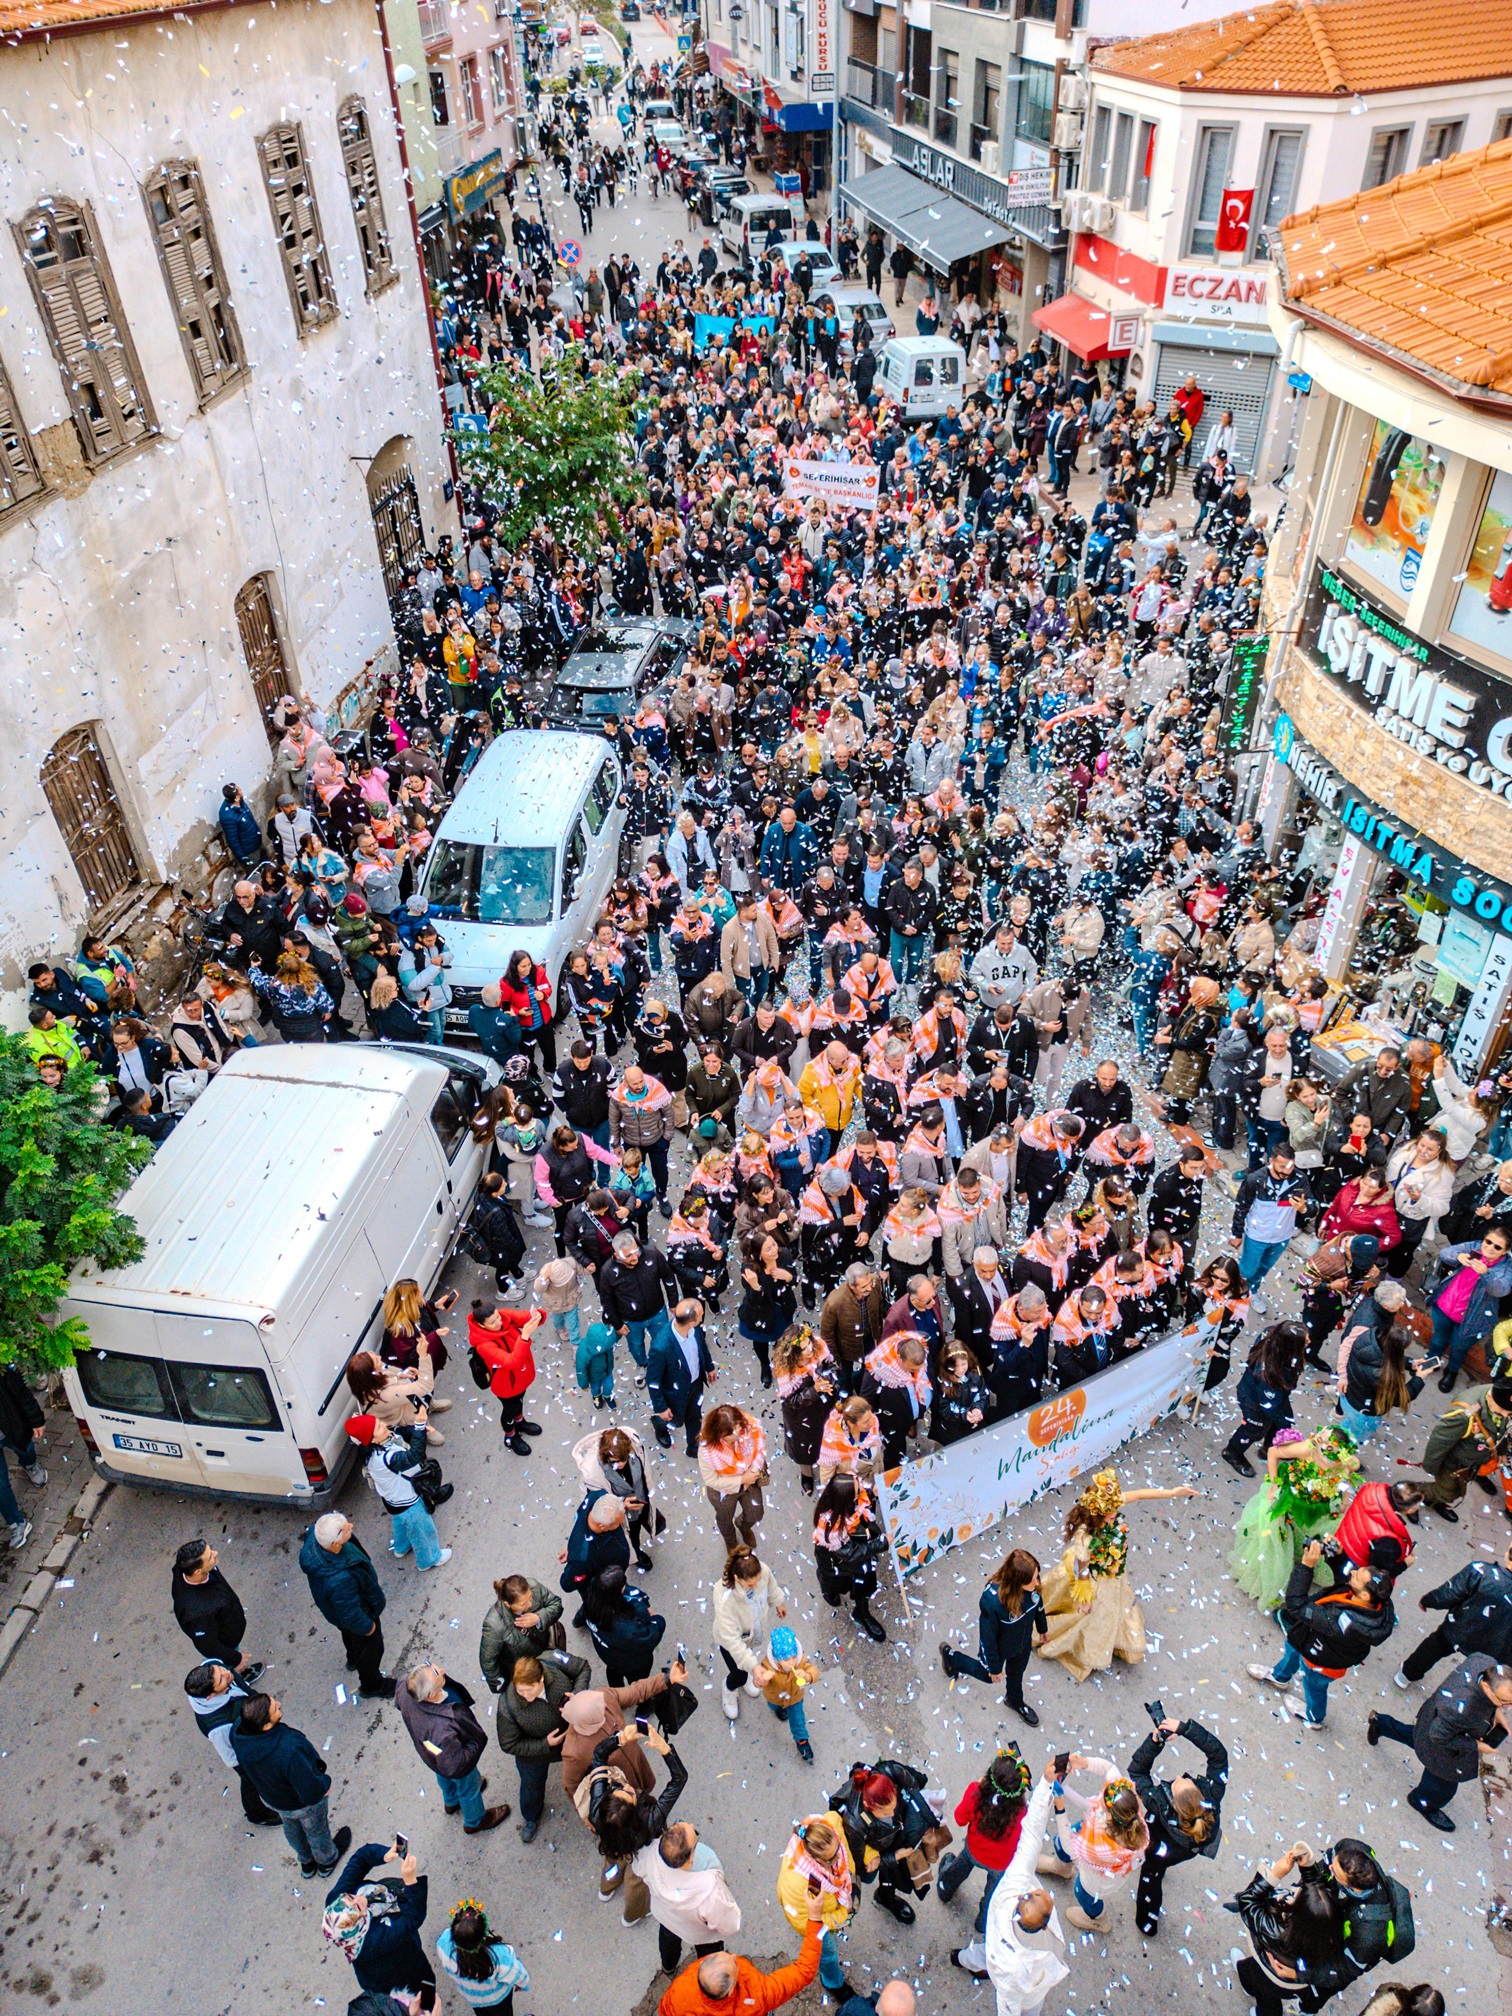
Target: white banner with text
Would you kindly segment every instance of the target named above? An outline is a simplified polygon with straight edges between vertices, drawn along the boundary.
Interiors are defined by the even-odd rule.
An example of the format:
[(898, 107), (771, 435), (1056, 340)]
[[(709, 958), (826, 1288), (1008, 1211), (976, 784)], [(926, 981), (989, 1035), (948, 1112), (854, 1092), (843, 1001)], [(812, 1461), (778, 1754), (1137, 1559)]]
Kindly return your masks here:
[(880, 500), (880, 470), (873, 464), (833, 462), (789, 457), (784, 462), (786, 495), (797, 498), (814, 497), (822, 499), (844, 510), (876, 511)]
[(1081, 1386), (1049, 1397), (1042, 1404), (888, 1473), (878, 1483), (878, 1501), (900, 1577), (910, 1575), (1040, 1495), (1098, 1467), (1122, 1445), (1147, 1430), (1197, 1394), (1204, 1376), (1211, 1342), (1211, 1326), (1203, 1320), (1150, 1345)]

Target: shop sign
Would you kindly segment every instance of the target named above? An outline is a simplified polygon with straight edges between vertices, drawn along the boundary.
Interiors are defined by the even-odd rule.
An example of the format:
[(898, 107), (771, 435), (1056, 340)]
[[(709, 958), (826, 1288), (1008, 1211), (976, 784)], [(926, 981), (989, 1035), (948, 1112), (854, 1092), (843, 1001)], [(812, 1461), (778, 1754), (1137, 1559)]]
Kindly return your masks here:
[(1388, 612), (1325, 567), (1320, 567), (1310, 588), (1298, 634), (1299, 647), (1317, 669), (1331, 677), (1374, 722), (1405, 745), (1473, 785), (1504, 797), (1512, 787), (1512, 687), (1459, 657), (1427, 644)]
[(1262, 691), (1269, 644), (1268, 637), (1253, 634), (1238, 637), (1233, 643), (1224, 717), (1219, 732), (1219, 751), (1232, 755), (1246, 751)]
[(1358, 795), (1353, 787), (1298, 735), (1288, 714), (1279, 714), (1274, 731), (1274, 753), (1292, 772), (1300, 788), (1333, 815), (1348, 833), (1353, 833), (1407, 878), (1410, 892), (1415, 886), (1420, 898), (1430, 895), (1484, 922), (1512, 932), (1512, 887), (1451, 853)]
[(894, 160), (933, 185), (961, 199), (1001, 224), (1013, 224), (1016, 212), (1050, 202), (1053, 180), (1051, 169), (1029, 168), (1014, 170), (1005, 178), (992, 177), (917, 138), (905, 128), (892, 128)]
[(813, 43), (810, 85), (812, 97), (818, 98), (835, 96), (835, 50), (834, 0), (813, 0)]
[(1512, 1001), (1512, 937), (1498, 932), (1491, 940), (1475, 991), (1463, 1017), (1453, 1052), (1455, 1069), (1465, 1078), (1477, 1071)]
[(1191, 320), (1267, 324), (1267, 278), (1264, 272), (1254, 273), (1227, 268), (1178, 266), (1167, 269), (1164, 307)]
[(501, 152), (497, 149), (466, 169), (448, 177), (445, 184), (447, 201), (454, 217), (474, 214), (494, 198), (505, 193), (505, 178)]
[(1331, 955), (1348, 907), (1358, 888), (1356, 872), (1367, 851), (1358, 839), (1349, 834), (1342, 844), (1336, 869), (1321, 914), (1314, 954), (1316, 964), (1326, 975), (1330, 970)]
[(1473, 989), (1479, 982), (1493, 935), (1488, 929), (1459, 914), (1454, 914), (1445, 919), (1436, 963), (1439, 968), (1450, 973), (1458, 983)]
[(1137, 315), (1112, 315), (1109, 320), (1107, 347), (1110, 355), (1123, 355), (1132, 352), (1140, 343), (1141, 317)]

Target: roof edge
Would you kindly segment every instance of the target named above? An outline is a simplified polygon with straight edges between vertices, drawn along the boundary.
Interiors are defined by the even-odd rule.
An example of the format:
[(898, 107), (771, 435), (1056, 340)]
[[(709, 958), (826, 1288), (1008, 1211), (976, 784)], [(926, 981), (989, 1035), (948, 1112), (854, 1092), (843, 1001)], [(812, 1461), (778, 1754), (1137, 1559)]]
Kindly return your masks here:
[(0, 29), (0, 45), (12, 47), (99, 32), (117, 33), (124, 28), (242, 6), (262, 4), (262, 0), (181, 0), (181, 4), (152, 6), (138, 10), (130, 9), (83, 18)]

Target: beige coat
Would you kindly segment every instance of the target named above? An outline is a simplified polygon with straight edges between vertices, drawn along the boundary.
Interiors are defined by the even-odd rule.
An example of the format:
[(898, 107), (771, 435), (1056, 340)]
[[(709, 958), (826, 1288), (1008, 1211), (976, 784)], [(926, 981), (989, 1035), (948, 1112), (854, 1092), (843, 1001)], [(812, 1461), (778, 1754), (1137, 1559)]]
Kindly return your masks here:
[[(728, 980), (749, 979), (752, 971), (749, 941), (745, 926), (737, 915), (729, 920), (722, 929), (720, 941), (720, 968)], [(758, 945), (765, 965), (774, 972), (780, 964), (781, 951), (775, 930), (765, 910), (760, 910), (755, 921)]]

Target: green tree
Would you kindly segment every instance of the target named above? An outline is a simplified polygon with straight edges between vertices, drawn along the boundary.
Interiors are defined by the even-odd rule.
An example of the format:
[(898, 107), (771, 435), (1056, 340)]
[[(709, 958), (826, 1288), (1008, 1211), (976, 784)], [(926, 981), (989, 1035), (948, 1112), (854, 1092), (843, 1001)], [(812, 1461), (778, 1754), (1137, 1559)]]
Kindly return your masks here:
[(19, 1361), (26, 1368), (67, 1366), (90, 1343), (86, 1326), (77, 1316), (52, 1321), (73, 1264), (87, 1257), (109, 1267), (139, 1258), (144, 1246), (132, 1220), (116, 1208), (116, 1201), (151, 1154), (151, 1144), (100, 1123), (96, 1116), (98, 1076), (92, 1064), (75, 1065), (56, 1094), (43, 1085), (19, 1037), (0, 1031), (0, 1363)]
[(634, 424), (639, 375), (607, 365), (586, 369), (582, 347), (574, 345), (559, 360), (546, 362), (539, 377), (510, 364), (485, 373), (482, 383), (491, 408), (489, 434), (458, 441), (468, 472), (479, 478), (501, 513), (500, 530), (507, 545), (521, 546), (541, 524), (580, 549), (595, 550), (604, 535), (604, 519), (633, 506), (644, 495), (644, 477), (634, 461)]

